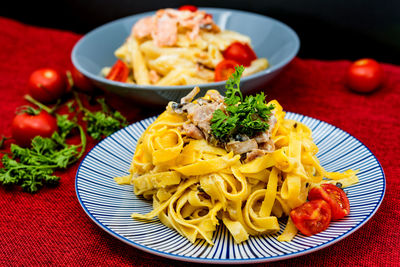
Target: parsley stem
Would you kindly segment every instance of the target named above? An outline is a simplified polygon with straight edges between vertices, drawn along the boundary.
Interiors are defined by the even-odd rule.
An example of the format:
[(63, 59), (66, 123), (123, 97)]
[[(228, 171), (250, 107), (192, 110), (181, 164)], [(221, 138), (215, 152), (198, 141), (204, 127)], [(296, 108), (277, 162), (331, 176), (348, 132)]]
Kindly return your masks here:
[(59, 100), (57, 103), (54, 108), (51, 109), (45, 105), (34, 99), (34, 98), (27, 94), (27, 95), (24, 96), (25, 99), (38, 107), (43, 110), (44, 110), (50, 114), (53, 114), (58, 107)]
[(79, 111), (79, 112), (83, 112), (85, 113), (90, 112), (89, 110), (84, 107), (79, 97), (78, 93), (74, 91), (74, 93), (73, 91), (74, 97), (78, 105)]
[(77, 159), (81, 158), (84, 153), (86, 149), (87, 139), (86, 140), (86, 135), (83, 129), (79, 124), (78, 126), (79, 130), (81, 139), (81, 147), (82, 145), (80, 152), (77, 156), (76, 159)]
[(42, 165), (38, 166), (34, 165), (24, 165), (20, 166), (16, 166), (9, 169), (11, 170), (27, 168), (44, 169), (51, 169), (58, 168), (58, 166), (56, 165)]
[(74, 87), (74, 83), (71, 72), (68, 70), (67, 69), (66, 74), (68, 84), (70, 87), (71, 88), (72, 88)]
[(2, 136), (0, 140), (0, 148), (3, 148), (4, 142), (9, 139), (11, 139), (11, 137), (8, 137)]

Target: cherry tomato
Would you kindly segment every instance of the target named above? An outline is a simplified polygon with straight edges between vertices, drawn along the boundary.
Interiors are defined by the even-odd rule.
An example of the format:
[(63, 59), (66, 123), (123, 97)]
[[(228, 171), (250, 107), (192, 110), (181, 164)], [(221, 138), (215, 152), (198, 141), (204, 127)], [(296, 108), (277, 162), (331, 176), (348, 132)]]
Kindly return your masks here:
[(255, 53), (251, 47), (247, 44), (245, 43), (235, 42), (228, 46), (228, 47), (223, 53), (224, 58), (227, 59), (233, 60), (244, 66), (250, 66), (251, 62), (257, 58), (256, 54)]
[(383, 82), (384, 77), (384, 73), (382, 68), (380, 64), (376, 61), (372, 59), (361, 59), (354, 62), (349, 68), (347, 72), (347, 83), (350, 88), (355, 91), (360, 92), (370, 92), (378, 88)]
[(188, 11), (195, 12), (199, 9), (196, 6), (192, 5), (184, 5), (178, 8), (179, 11)]
[(125, 82), (126, 82), (127, 79), (129, 74), (129, 69), (127, 65), (122, 60), (118, 59), (111, 69), (109, 73), (106, 77), (106, 78), (114, 81)]
[(28, 86), (30, 95), (35, 99), (41, 102), (48, 103), (53, 102), (61, 97), (65, 93), (66, 87), (66, 81), (64, 76), (54, 69), (50, 68), (43, 68), (35, 71), (30, 75), (29, 80)]
[(321, 232), (327, 229), (330, 223), (331, 219), (331, 209), (329, 205), (326, 201), (318, 199), (306, 202), (300, 206), (294, 209), (290, 212), (290, 216), (293, 222), (299, 231), (305, 235), (308, 236)]
[(35, 115), (35, 114), (22, 113), (15, 116), (12, 122), (12, 136), (15, 140), (17, 144), (23, 147), (27, 147), (31, 145), (31, 141), (35, 136), (50, 137), (58, 129), (57, 122), (56, 118), (52, 116), (48, 113), (42, 109), (39, 114)]
[(72, 79), (75, 87), (81, 91), (88, 93), (93, 92), (95, 88), (92, 82), (86, 77), (81, 73), (73, 66), (71, 72)]
[(217, 65), (215, 69), (215, 76), (214, 80), (217, 81), (223, 81), (228, 79), (235, 71), (235, 67), (240, 65), (236, 62), (237, 61), (224, 59), (220, 62)]
[(332, 184), (323, 184), (319, 187), (315, 187), (310, 190), (308, 197), (309, 200), (313, 200), (320, 199), (324, 200), (330, 205), (332, 212), (332, 220), (336, 220), (342, 218), (350, 213), (350, 206), (349, 201), (346, 195), (342, 189)]

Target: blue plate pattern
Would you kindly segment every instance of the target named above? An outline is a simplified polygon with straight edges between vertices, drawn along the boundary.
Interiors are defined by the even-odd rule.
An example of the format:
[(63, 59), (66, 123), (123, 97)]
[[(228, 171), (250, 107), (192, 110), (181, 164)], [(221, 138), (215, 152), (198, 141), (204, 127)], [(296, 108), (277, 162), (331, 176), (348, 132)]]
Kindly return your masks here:
[[(376, 158), (367, 147), (351, 135), (336, 127), (316, 119), (298, 114), (287, 112), (286, 118), (297, 120), (311, 128), (314, 140), (319, 148), (318, 157), (323, 167), (328, 171), (344, 171), (348, 169), (359, 169), (359, 183), (345, 189), (350, 202), (351, 211), (348, 216), (338, 221), (332, 222), (326, 231), (310, 237), (299, 234), (290, 242), (280, 242), (275, 239), (280, 233), (268, 236), (251, 237), (246, 241), (240, 244), (235, 244), (232, 237), (226, 228), (220, 225), (213, 236), (214, 246), (208, 246), (204, 240), (198, 240), (193, 244), (173, 230), (165, 226), (157, 219), (149, 223), (133, 220), (129, 215), (134, 212), (145, 214), (152, 210), (151, 202), (135, 195), (130, 185), (121, 186), (115, 183), (113, 177), (127, 175), (137, 140), (143, 132), (155, 119), (155, 116), (135, 123), (115, 133), (102, 141), (90, 151), (81, 163), (76, 175), (76, 191), (80, 204), (91, 219), (105, 231), (124, 242), (137, 248), (160, 256), (183, 261), (209, 263), (255, 263), (273, 261), (290, 258), (306, 254), (323, 248), (333, 244), (349, 235), (358, 229), (372, 217), (379, 207), (384, 197), (386, 183), (383, 170)], [(283, 230), (285, 223), (280, 223)]]

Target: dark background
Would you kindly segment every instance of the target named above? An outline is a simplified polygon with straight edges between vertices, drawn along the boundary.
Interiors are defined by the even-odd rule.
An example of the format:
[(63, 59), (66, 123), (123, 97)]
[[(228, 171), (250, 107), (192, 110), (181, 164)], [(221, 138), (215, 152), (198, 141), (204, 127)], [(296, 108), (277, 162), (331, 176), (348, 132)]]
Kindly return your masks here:
[(244, 10), (266, 15), (277, 19), (287, 24), (297, 32), (301, 40), (301, 48), (298, 55), (303, 58), (330, 59), (348, 59), (353, 60), (365, 57), (371, 57), (383, 62), (400, 64), (400, 1), (356, 0), (305, 0), (301, 1), (289, 0), (261, 0), (199, 1), (168, 0), (162, 1), (146, 0), (142, 1), (124, 0), (109, 1), (105, 0), (95, 0), (25, 1), (8, 0), (0, 5), (0, 16), (8, 17), (29, 24), (68, 30), (83, 34), (103, 24), (118, 18), (156, 9), (168, 7), (178, 7), (184, 4), (191, 4), (206, 7), (220, 7)]

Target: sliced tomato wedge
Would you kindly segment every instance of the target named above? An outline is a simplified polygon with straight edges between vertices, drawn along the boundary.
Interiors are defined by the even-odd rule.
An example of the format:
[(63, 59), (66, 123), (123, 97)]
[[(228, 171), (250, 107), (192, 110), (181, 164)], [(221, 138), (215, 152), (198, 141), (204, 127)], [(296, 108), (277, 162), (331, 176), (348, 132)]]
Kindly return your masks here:
[(192, 5), (184, 5), (178, 8), (179, 11), (186, 11), (184, 10), (188, 11), (195, 12), (199, 9), (196, 6)]
[(326, 201), (331, 207), (332, 213), (332, 220), (336, 220), (342, 218), (350, 213), (350, 205), (347, 196), (342, 189), (332, 184), (323, 184), (319, 187), (315, 187), (311, 189), (308, 195), (308, 199), (311, 200), (322, 199)]
[(215, 81), (223, 81), (228, 79), (235, 71), (235, 67), (240, 65), (239, 63), (233, 60), (229, 60), (225, 59), (218, 63), (215, 69)]
[(251, 47), (246, 43), (236, 42), (231, 43), (225, 51), (224, 49), (223, 55), (225, 59), (228, 59), (233, 60), (244, 66), (250, 66), (252, 61), (256, 59), (257, 59), (257, 57), (255, 53)]
[(129, 69), (126, 63), (125, 64), (122, 60), (118, 59), (111, 69), (109, 73), (106, 77), (106, 79), (113, 80), (113, 81), (126, 82), (127, 79), (129, 74)]
[(295, 225), (300, 232), (307, 236), (313, 235), (323, 231), (327, 229), (330, 223), (331, 219), (331, 209), (328, 203), (323, 200), (319, 199), (306, 202), (300, 206), (294, 209), (290, 212), (290, 216)]

